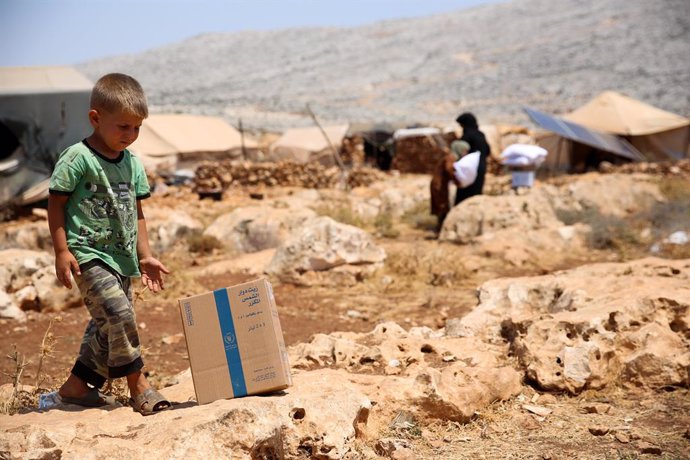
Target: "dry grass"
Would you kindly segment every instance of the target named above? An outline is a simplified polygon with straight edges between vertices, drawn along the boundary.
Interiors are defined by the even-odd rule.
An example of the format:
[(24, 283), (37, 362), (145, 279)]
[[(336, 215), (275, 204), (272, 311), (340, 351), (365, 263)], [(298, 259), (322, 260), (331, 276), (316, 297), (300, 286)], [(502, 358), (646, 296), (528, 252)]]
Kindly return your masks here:
[(430, 209), (428, 203), (423, 202), (419, 202), (416, 206), (408, 210), (402, 215), (401, 220), (404, 223), (413, 228), (426, 231), (432, 231), (436, 230), (437, 220), (436, 216), (430, 214)]
[(329, 206), (325, 205), (323, 206), (319, 206), (315, 208), (316, 215), (329, 217), (336, 221), (347, 225), (351, 225), (363, 229), (371, 227), (372, 223), (364, 219), (353, 211), (351, 207), (342, 205)]
[(400, 232), (395, 226), (393, 217), (390, 212), (385, 212), (377, 215), (374, 221), (374, 226), (378, 235), (382, 236), (381, 237), (393, 239), (400, 236)]
[[(621, 218), (603, 214), (595, 207), (577, 211), (557, 211), (558, 218), (567, 225), (580, 222), (590, 225), (591, 231), (586, 239), (590, 249), (616, 252), (624, 260), (648, 256), (652, 242), (661, 242), (675, 231), (688, 231), (690, 227), (690, 182), (680, 178), (666, 178), (658, 184), (666, 201), (656, 202), (647, 210)], [(678, 245), (663, 243), (658, 245), (657, 255), (668, 258), (690, 258), (690, 244)]]
[(224, 247), (223, 243), (213, 236), (204, 234), (200, 232), (192, 232), (187, 238), (187, 247), (190, 253), (201, 255), (211, 255), (214, 251), (222, 249)]
[(452, 244), (439, 245), (438, 243), (431, 244), (421, 243), (413, 245), (406, 244), (387, 248), (387, 257), (385, 262), (384, 275), (394, 276), (398, 285), (409, 287), (420, 284), (432, 286), (460, 286), (468, 278), (468, 274), (462, 263), (463, 248)]

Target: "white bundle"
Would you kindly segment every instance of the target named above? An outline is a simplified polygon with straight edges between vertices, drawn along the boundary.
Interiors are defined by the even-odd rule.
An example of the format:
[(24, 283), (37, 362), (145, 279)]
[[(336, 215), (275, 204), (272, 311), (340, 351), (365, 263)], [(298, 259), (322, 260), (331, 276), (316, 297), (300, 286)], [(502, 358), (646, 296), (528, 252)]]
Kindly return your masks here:
[(548, 154), (547, 150), (537, 145), (521, 144), (511, 144), (501, 153), (502, 163), (508, 166), (538, 166), (542, 164)]
[(459, 183), (459, 188), (465, 188), (473, 184), (475, 180), (476, 180), (480, 157), (480, 152), (476, 151), (468, 154), (464, 156), (459, 160), (453, 164), (455, 177)]

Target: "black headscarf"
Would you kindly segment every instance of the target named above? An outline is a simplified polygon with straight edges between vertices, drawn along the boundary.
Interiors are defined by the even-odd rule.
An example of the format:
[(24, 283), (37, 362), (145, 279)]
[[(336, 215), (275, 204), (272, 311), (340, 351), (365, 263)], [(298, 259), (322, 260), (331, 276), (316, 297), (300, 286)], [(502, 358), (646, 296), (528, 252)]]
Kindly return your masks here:
[(460, 139), (467, 142), (470, 146), (469, 152), (480, 151), (480, 159), (477, 173), (477, 177), (474, 183), (466, 188), (458, 189), (456, 194), (455, 205), (472, 196), (482, 194), (487, 166), (487, 159), (490, 154), (490, 148), (485, 136), (479, 129), (476, 117), (472, 113), (466, 112), (459, 115), (455, 120), (463, 127), (463, 133)]

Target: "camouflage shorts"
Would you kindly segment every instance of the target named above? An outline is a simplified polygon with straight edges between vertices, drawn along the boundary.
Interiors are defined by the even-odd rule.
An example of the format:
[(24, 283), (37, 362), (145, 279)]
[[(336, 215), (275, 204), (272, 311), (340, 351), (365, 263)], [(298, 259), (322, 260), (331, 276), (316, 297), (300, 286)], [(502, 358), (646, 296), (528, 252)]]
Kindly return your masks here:
[(130, 278), (121, 275), (99, 260), (88, 262), (81, 267), (81, 276), (75, 278), (85, 304), (91, 316), (83, 337), (76, 365), (72, 372), (79, 377), (95, 386), (100, 387), (107, 378), (123, 377), (139, 370), (143, 367), (140, 344), (132, 298), (132, 288)]

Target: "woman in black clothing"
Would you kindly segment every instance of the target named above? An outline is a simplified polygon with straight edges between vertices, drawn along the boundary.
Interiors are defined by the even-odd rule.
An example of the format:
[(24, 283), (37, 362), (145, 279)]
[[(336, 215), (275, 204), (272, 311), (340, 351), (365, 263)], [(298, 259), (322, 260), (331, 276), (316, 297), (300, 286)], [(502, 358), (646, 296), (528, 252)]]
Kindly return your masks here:
[(475, 117), (472, 113), (466, 112), (458, 116), (456, 120), (464, 130), (460, 140), (466, 141), (470, 146), (469, 152), (480, 151), (480, 159), (477, 172), (477, 178), (473, 184), (465, 188), (458, 188), (456, 193), (455, 202), (456, 205), (462, 201), (472, 196), (482, 194), (483, 187), (487, 168), (487, 160), (490, 154), (490, 147), (486, 140), (485, 135), (479, 130), (477, 121)]

